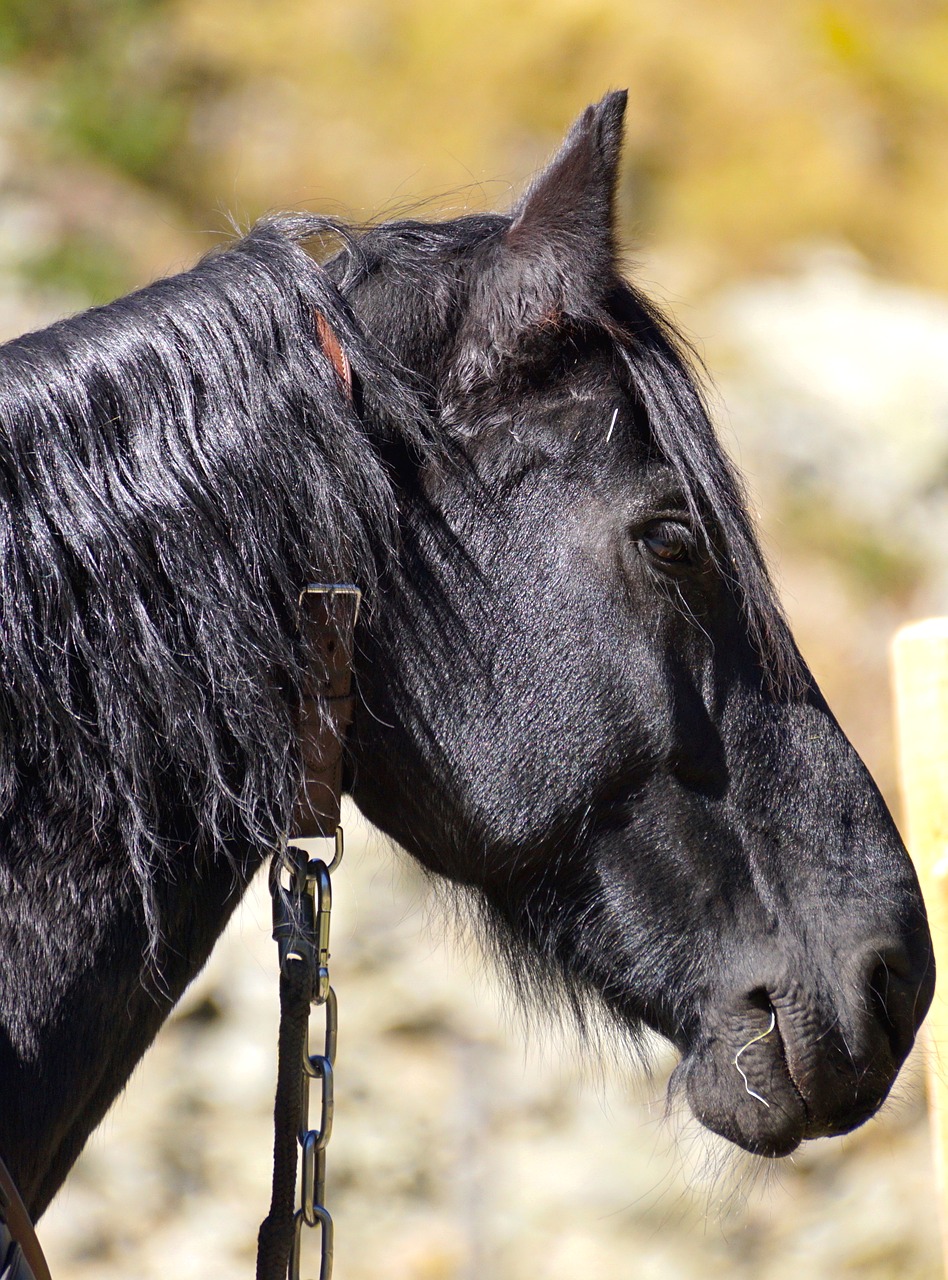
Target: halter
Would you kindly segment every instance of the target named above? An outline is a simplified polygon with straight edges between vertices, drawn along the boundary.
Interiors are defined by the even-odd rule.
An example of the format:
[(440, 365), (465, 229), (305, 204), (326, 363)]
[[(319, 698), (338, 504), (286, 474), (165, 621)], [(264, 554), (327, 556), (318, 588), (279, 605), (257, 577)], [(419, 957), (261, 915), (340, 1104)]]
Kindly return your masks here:
[[(362, 592), (351, 584), (309, 585), (300, 595), (300, 626), (322, 670), (322, 679), (304, 689), (299, 729), (304, 779), (288, 835), (274, 854), (270, 870), (274, 940), (278, 943), (280, 974), (280, 1012), (271, 1205), (258, 1233), (256, 1280), (299, 1280), (303, 1227), (320, 1228), (320, 1280), (331, 1280), (334, 1238), (333, 1221), (324, 1201), (326, 1147), (332, 1131), (334, 1067), (337, 1032), (337, 1005), (328, 970), (332, 872), (343, 857), (343, 832), (340, 823), (344, 744), (354, 709), (351, 689), (354, 637)], [(332, 366), (341, 392), (352, 402), (354, 396), (351, 364), (334, 330), (319, 312), (314, 313), (318, 343)], [(311, 857), (292, 842), (315, 838), (335, 841), (330, 862)], [(309, 1024), (312, 1007), (325, 1008), (322, 1052), (310, 1053)], [(310, 1128), (311, 1082), (320, 1082), (319, 1118), (316, 1127)], [(302, 1163), (299, 1207), (293, 1210), (300, 1159)]]

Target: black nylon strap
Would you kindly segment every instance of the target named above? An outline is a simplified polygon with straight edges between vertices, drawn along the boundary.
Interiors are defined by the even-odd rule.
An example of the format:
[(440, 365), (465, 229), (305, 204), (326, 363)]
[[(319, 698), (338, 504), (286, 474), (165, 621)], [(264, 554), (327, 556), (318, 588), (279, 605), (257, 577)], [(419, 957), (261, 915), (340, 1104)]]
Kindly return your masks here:
[(290, 959), (280, 977), (280, 1023), (278, 1045), (277, 1084), (274, 1107), (273, 1178), (270, 1211), (259, 1229), (256, 1280), (285, 1280), (293, 1239), (298, 1160), (298, 1134), (302, 1126), (302, 1089), (301, 1064), (306, 1042), (310, 1005), (313, 993), (313, 974), (306, 961)]

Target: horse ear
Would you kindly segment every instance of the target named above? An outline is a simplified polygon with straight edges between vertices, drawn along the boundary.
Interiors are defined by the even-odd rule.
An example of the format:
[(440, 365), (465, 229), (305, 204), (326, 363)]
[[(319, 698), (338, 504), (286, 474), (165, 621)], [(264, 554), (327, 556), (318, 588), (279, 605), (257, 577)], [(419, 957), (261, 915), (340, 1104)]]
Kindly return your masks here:
[(613, 232), (615, 196), (627, 92), (617, 91), (607, 95), (597, 104), (590, 106), (573, 125), (559, 151), (532, 184), (516, 208), (506, 240), (508, 250), (515, 253), (548, 244), (598, 249), (612, 265), (614, 254)]
[(520, 328), (553, 321), (563, 314), (581, 318), (603, 298), (615, 280), (614, 220), (617, 177), (627, 93), (617, 90), (586, 110), (572, 127), (558, 152), (530, 187), (516, 207), (499, 251), (500, 281), (494, 281), (498, 297), (506, 298), (509, 317)]

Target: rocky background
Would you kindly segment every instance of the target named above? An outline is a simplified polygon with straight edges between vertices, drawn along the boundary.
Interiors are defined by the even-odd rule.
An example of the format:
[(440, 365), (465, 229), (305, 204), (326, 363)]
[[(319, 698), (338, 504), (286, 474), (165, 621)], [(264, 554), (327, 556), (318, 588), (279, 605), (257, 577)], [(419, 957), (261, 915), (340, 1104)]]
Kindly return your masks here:
[[(739, 0), (460, 0), (448, 6), (432, 0), (271, 0), (0, 0), (0, 338), (188, 265), (202, 250), (269, 208), (304, 205), (359, 218), (405, 210), (434, 191), (430, 212), (504, 206), (582, 106), (616, 84), (632, 88), (622, 210), (634, 273), (675, 315), (716, 377), (715, 413), (727, 445), (747, 474), (769, 551), (802, 647), (843, 724), (897, 806), (886, 650), (900, 622), (948, 608), (948, 10), (935, 0), (791, 0), (777, 8)], [(513, 1280), (837, 1277), (910, 1280), (941, 1275), (920, 1067), (911, 1063), (884, 1115), (849, 1139), (813, 1144), (779, 1166), (756, 1164), (710, 1140), (663, 1100), (669, 1058), (655, 1045), (650, 1075), (619, 1045), (581, 1043), (568, 1028), (526, 1025), (450, 905), (405, 857), (350, 818), (349, 854), (337, 880), (333, 960), (342, 1018), (329, 1188), (336, 1219), (338, 1280)], [(277, 988), (265, 892), (259, 884), (41, 1225), (56, 1280), (252, 1275), (254, 1235), (267, 1203)]]

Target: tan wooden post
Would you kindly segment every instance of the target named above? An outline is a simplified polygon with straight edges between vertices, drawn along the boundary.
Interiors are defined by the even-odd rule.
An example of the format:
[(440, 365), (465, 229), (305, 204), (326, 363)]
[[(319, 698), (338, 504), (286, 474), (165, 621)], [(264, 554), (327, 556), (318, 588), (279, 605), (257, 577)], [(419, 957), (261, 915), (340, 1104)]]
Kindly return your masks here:
[(935, 998), (926, 1023), (925, 1046), (934, 1157), (938, 1182), (944, 1259), (948, 1260), (948, 618), (937, 618), (908, 626), (897, 632), (893, 647), (901, 783), (908, 844), (922, 884), (934, 943), (938, 980)]

